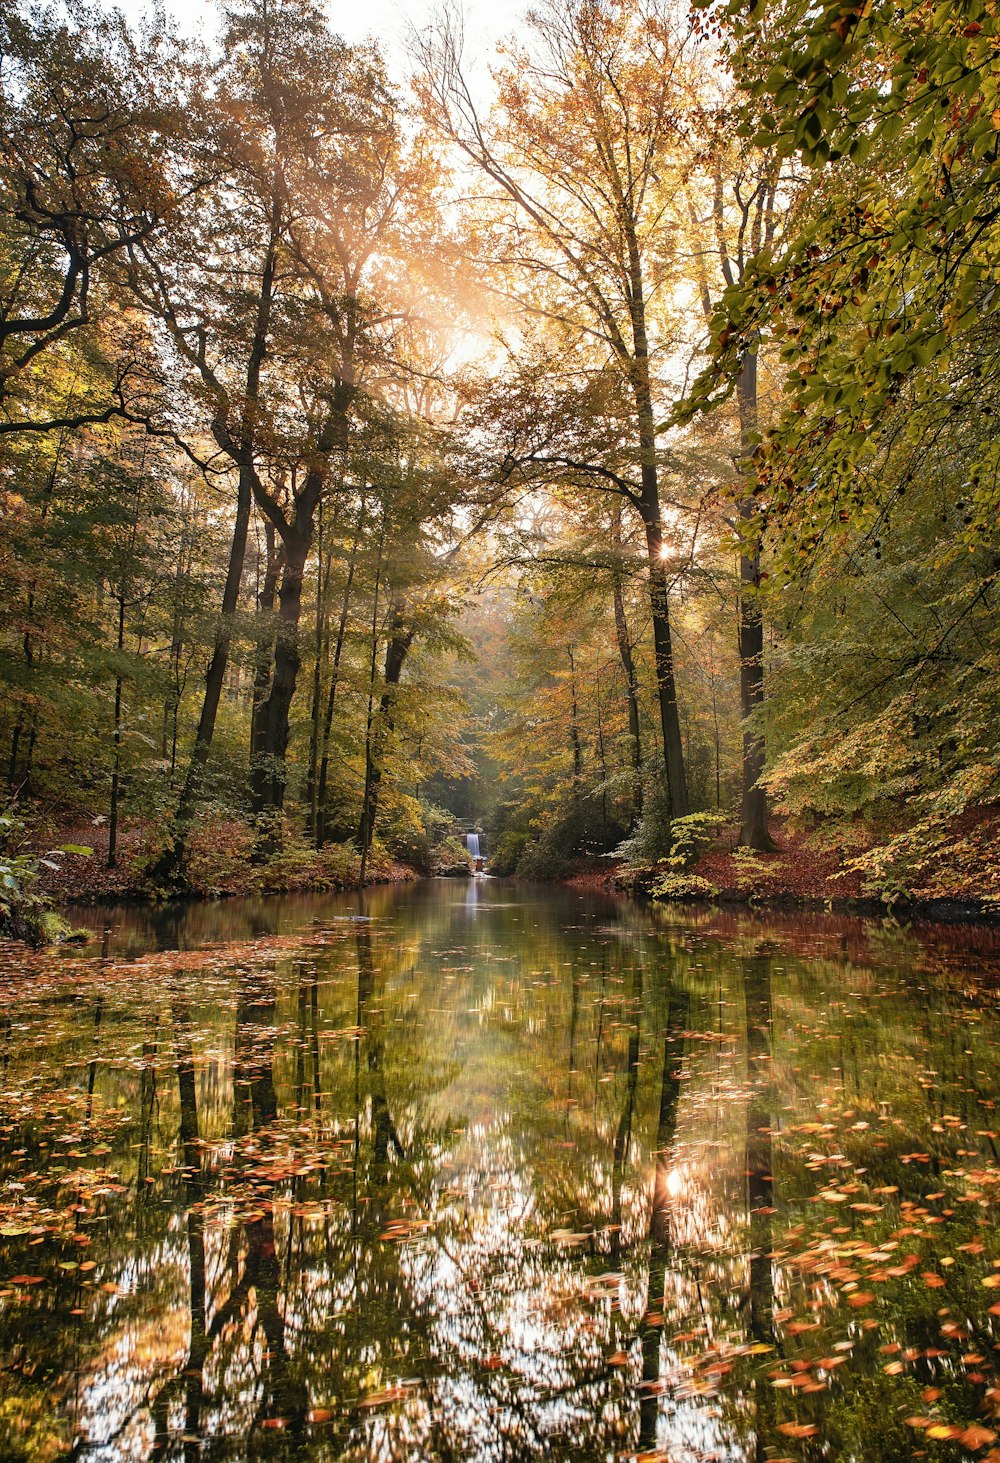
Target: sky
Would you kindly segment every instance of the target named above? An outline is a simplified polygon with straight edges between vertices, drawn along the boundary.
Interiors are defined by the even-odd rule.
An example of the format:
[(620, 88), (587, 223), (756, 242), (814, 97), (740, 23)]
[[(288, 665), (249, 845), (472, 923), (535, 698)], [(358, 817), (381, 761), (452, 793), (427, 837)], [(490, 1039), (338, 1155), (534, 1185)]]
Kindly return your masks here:
[[(356, 43), (370, 37), (380, 42), (394, 78), (399, 79), (407, 72), (406, 37), (410, 26), (421, 27), (430, 21), (439, 6), (439, 0), (328, 0), (326, 7), (335, 31), (349, 42)], [(519, 16), (526, 7), (528, 0), (466, 0), (464, 7), (467, 57), (471, 61), (482, 60), (498, 40), (516, 31)], [(212, 34), (218, 10), (212, 0), (163, 0), (167, 16), (173, 18), (182, 32), (196, 34), (201, 30)], [(146, 0), (103, 0), (104, 5), (121, 9), (130, 20), (139, 20), (152, 9)]]

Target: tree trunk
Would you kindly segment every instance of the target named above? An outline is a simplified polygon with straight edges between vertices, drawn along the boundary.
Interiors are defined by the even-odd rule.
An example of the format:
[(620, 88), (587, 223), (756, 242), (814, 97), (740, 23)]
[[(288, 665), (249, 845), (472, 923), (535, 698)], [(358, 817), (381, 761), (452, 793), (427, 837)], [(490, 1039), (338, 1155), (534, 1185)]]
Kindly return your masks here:
[(331, 669), (331, 677), (324, 718), (319, 770), (316, 795), (316, 809), (315, 826), (317, 847), (323, 847), (327, 832), (327, 798), (331, 734), (340, 667), (346, 631), (361, 526), (360, 520), (352, 547), (344, 590)]
[(263, 809), (266, 797), (265, 706), (271, 682), (274, 639), (273, 619), (281, 560), (281, 550), (277, 546), (274, 526), (269, 521), (265, 525), (265, 570), (258, 594), (258, 612), (262, 619), (256, 647), (250, 743), (250, 769), (251, 799), (253, 810), (258, 813)]
[(317, 806), (322, 686), (322, 667), (330, 646), (327, 631), (328, 614), (327, 609), (330, 574), (330, 555), (324, 561), (324, 522), (321, 502), (319, 512), (317, 542), (316, 599), (314, 646), (314, 660), (310, 709), (310, 738), (306, 793), (307, 815), (306, 832), (311, 842), (315, 845), (318, 816)]
[(683, 748), (676, 693), (669, 608), (668, 584), (662, 555), (663, 539), (658, 500), (643, 513), (649, 563), (649, 590), (654, 646), (654, 658), (668, 800), (668, 815), (670, 819), (687, 816), (688, 804)]
[(413, 640), (414, 630), (404, 626), (405, 603), (400, 596), (393, 607), (391, 633), (386, 653), (383, 689), (373, 727), (366, 740), (366, 764), (365, 785), (359, 829), (361, 860), (359, 883), (363, 883), (375, 828), (383, 769), (383, 753), (395, 724), (395, 706), (398, 687), (404, 662)]
[(334, 454), (346, 454), (349, 434), (348, 412), (355, 393), (349, 370), (341, 379), (327, 420), (319, 432), (301, 490), (292, 492), (292, 510), (289, 517), (258, 478), (255, 483), (256, 500), (261, 510), (276, 527), (282, 541), (283, 558), (272, 679), (264, 709), (263, 750), (268, 762), (264, 783), (264, 811), (270, 814), (270, 839), (277, 837), (287, 784), (286, 756), (289, 737), (289, 717), (301, 662), (299, 635), (305, 567), (312, 544), (317, 511), (327, 486)]
[[(107, 868), (115, 868), (117, 861), (117, 840), (119, 813), (120, 783), (122, 740), (122, 706), (123, 678), (119, 668), (115, 683), (113, 743), (113, 764), (110, 795)], [(123, 591), (118, 597), (117, 649), (119, 656), (124, 652), (125, 600)]]
[(154, 881), (171, 885), (178, 883), (188, 831), (200, 798), (204, 772), (208, 761), (232, 643), (232, 622), (237, 608), (247, 545), (251, 507), (258, 481), (254, 461), (254, 417), (259, 398), (261, 372), (268, 347), (279, 237), (280, 194), (276, 191), (272, 209), (269, 239), (262, 263), (260, 290), (257, 301), (254, 333), (247, 361), (242, 420), (237, 438), (232, 437), (223, 407), (219, 406), (212, 428), (214, 438), (238, 471), (237, 504), (220, 617), (212, 656), (206, 671), (204, 697), (194, 747), (174, 820), (170, 842), (152, 872)]
[(248, 474), (240, 472), (237, 506), (220, 616), (212, 656), (206, 670), (204, 697), (192, 757), (178, 809), (177, 821), (185, 831), (196, 806), (201, 787), (202, 776), (209, 756), (230, 654), (232, 639), (232, 621), (237, 609), (248, 538), (251, 494)]
[(667, 580), (663, 556), (664, 545), (656, 459), (656, 431), (650, 377), (643, 274), (637, 233), (633, 223), (628, 222), (625, 229), (629, 258), (629, 302), (634, 351), (631, 367), (631, 382), (637, 417), (641, 483), (639, 510), (644, 525), (649, 565), (649, 590), (654, 642), (654, 659), (666, 781), (669, 819), (685, 816), (689, 811), (683, 749), (676, 694)]
[(596, 726), (598, 759), (601, 771), (602, 842), (606, 850), (608, 841), (608, 800), (607, 796), (608, 778), (602, 713), (600, 675), (599, 669), (595, 677)]
[[(743, 726), (742, 795), (740, 845), (764, 852), (776, 850), (768, 829), (767, 793), (760, 784), (765, 764), (765, 742), (762, 732), (751, 729), (751, 718), (760, 719), (765, 701), (764, 628), (759, 596), (760, 576), (760, 547), (758, 543), (750, 553), (741, 553), (738, 635), (740, 670), (740, 695)], [(748, 436), (755, 428), (757, 417), (757, 356), (755, 348), (745, 354), (737, 386), (742, 457), (744, 462), (753, 448)], [(753, 501), (745, 498), (740, 502), (740, 518), (745, 524), (753, 515)]]
[[(616, 565), (612, 580), (614, 615), (617, 645), (625, 679), (630, 740), (632, 752), (633, 782), (633, 826), (637, 823), (642, 812), (643, 796), (642, 773), (642, 752), (638, 681), (624, 604), (621, 573)], [(620, 524), (616, 521), (615, 550), (620, 552)]]
[(578, 796), (582, 775), (583, 766), (582, 757), (582, 747), (579, 729), (574, 657), (571, 647), (567, 652), (570, 670), (571, 715), (570, 724), (570, 739), (573, 758), (573, 771), (574, 791)]
[(231, 648), (233, 617), (237, 608), (247, 544), (250, 517), (252, 468), (246, 465), (239, 470), (237, 505), (220, 616), (212, 656), (206, 669), (204, 697), (194, 747), (175, 815), (171, 840), (152, 871), (153, 882), (171, 885), (177, 883), (188, 833), (201, 795), (204, 772), (208, 761)]
[(289, 717), (301, 661), (299, 635), (305, 567), (312, 539), (311, 514), (304, 528), (288, 527), (283, 535), (283, 563), (278, 596), (278, 619), (275, 637), (272, 675), (268, 696), (261, 710), (262, 734), (261, 747), (266, 763), (261, 782), (263, 791), (262, 808), (276, 820), (283, 809), (287, 781), (286, 758), (289, 736)]

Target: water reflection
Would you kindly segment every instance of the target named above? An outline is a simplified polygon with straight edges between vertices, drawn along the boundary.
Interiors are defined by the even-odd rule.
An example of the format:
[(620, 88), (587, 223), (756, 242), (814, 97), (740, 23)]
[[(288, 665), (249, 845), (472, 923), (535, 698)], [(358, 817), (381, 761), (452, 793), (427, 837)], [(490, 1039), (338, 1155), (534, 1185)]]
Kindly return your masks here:
[(5, 977), (0, 1180), (0, 1455), (4, 1460), (385, 1459), (735, 1460), (986, 1456), (996, 1429), (997, 1091), (996, 955), (991, 935), (836, 921), (673, 914), (480, 880), (373, 892), (363, 902), (300, 898), (169, 911), (91, 911), (99, 952), (62, 960), (28, 956)]

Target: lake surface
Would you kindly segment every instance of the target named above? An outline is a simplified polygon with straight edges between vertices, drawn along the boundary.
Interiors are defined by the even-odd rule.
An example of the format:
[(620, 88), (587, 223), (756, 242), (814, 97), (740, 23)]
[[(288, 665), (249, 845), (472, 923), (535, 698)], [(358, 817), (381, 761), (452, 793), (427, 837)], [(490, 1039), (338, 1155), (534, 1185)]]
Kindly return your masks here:
[(1000, 1242), (998, 936), (989, 930), (898, 927), (873, 920), (658, 911), (572, 893), (476, 879), (372, 891), (364, 899), (302, 898), (76, 914), (99, 932), (91, 950), (57, 957), (8, 954), (0, 982), (0, 1460), (163, 1460), (661, 1460), (669, 1462), (1000, 1458)]

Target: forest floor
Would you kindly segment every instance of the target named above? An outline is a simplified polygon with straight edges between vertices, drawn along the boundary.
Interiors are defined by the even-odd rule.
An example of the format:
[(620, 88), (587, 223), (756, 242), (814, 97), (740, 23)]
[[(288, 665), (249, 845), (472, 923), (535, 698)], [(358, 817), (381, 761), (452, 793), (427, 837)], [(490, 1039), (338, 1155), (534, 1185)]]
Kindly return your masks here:
[[(358, 855), (344, 845), (334, 844), (318, 851), (300, 841), (287, 841), (283, 851), (262, 863), (255, 861), (252, 833), (240, 820), (218, 820), (196, 826), (189, 841), (186, 868), (189, 893), (195, 897), (245, 896), (315, 890), (335, 891), (357, 887)], [(108, 867), (108, 825), (85, 819), (59, 824), (31, 841), (31, 851), (43, 854), (66, 844), (92, 848), (90, 856), (71, 853), (55, 854), (42, 868), (33, 889), (55, 903), (148, 900), (158, 896), (146, 873), (156, 846), (157, 829), (145, 824), (135, 824), (119, 830), (115, 865)], [(365, 884), (403, 883), (418, 878), (414, 870), (392, 859), (376, 848), (370, 858)]]
[(877, 847), (877, 841), (855, 830), (850, 842), (843, 844), (792, 828), (780, 820), (772, 820), (770, 831), (777, 850), (773, 853), (755, 853), (738, 847), (739, 828), (735, 823), (685, 872), (670, 876), (664, 864), (630, 869), (618, 860), (583, 861), (566, 882), (582, 890), (623, 890), (646, 895), (667, 876), (675, 888), (660, 897), (725, 904), (753, 904), (841, 910), (880, 910), (893, 902), (928, 914), (998, 917), (997, 856), (1000, 845), (1000, 808), (958, 820), (922, 869), (918, 865), (908, 886), (890, 902), (853, 864), (865, 847)]

